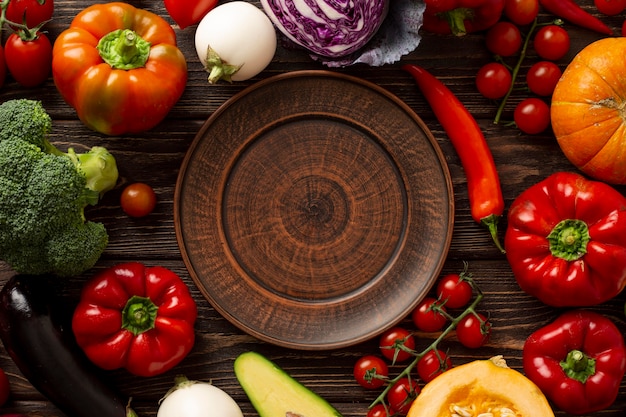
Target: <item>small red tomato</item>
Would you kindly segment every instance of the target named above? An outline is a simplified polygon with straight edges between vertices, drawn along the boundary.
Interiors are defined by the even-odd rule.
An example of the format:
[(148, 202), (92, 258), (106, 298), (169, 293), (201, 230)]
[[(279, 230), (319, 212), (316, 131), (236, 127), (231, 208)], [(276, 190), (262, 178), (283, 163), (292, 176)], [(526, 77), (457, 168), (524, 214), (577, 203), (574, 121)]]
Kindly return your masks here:
[(382, 404), (376, 404), (368, 410), (366, 417), (388, 417), (387, 412), (384, 405)]
[(401, 415), (406, 415), (408, 412), (413, 402), (419, 393), (420, 389), (418, 384), (415, 380), (404, 377), (398, 380), (391, 388), (387, 394), (387, 401), (390, 407), (397, 413)]
[(547, 103), (538, 98), (532, 97), (523, 100), (517, 105), (514, 111), (514, 121), (518, 128), (523, 132), (527, 134), (537, 134), (546, 130), (550, 124), (550, 109)]
[(531, 66), (526, 76), (526, 81), (529, 88), (532, 92), (540, 96), (550, 96), (553, 92), (562, 74), (562, 72), (558, 65), (550, 61), (539, 61)]
[(567, 31), (559, 25), (548, 25), (543, 27), (538, 31), (533, 39), (533, 47), (539, 56), (544, 59), (552, 61), (556, 61), (564, 57), (568, 52), (570, 48), (570, 37)]
[(52, 46), (48, 37), (42, 33), (38, 33), (33, 40), (24, 40), (14, 31), (8, 38), (5, 44), (5, 57), (7, 68), (14, 79), (21, 85), (25, 87), (34, 87), (43, 84), (48, 78), (51, 72), (52, 60)]
[(51, 19), (53, 15), (54, 7), (53, 0), (10, 0), (7, 5), (6, 10), (6, 19), (13, 23), (20, 24), (25, 24), (29, 29), (33, 29), (37, 26)]
[(522, 37), (519, 28), (513, 23), (504, 21), (500, 21), (489, 29), (486, 35), (486, 45), (489, 51), (497, 55), (505, 57), (513, 55), (519, 51), (522, 44)]
[(355, 379), (360, 386), (367, 389), (375, 389), (384, 385), (389, 374), (388, 366), (382, 358), (372, 355), (367, 355), (358, 359), (354, 366), (353, 373)]
[(537, 16), (539, 11), (539, 0), (507, 0), (505, 2), (504, 13), (507, 18), (517, 25), (523, 26), (532, 23)]
[(594, 0), (594, 4), (597, 10), (601, 13), (605, 15), (610, 16), (618, 15), (626, 9), (626, 0)]
[(476, 86), (481, 95), (489, 99), (499, 99), (505, 96), (508, 92), (512, 83), (512, 76), (509, 70), (503, 64), (496, 62), (491, 62), (480, 68), (476, 76)]
[(456, 330), (457, 338), (462, 345), (469, 348), (479, 348), (488, 342), (491, 332), (491, 325), (485, 316), (479, 313), (474, 314), (469, 314), (462, 319), (457, 325)]
[(449, 356), (443, 351), (431, 349), (417, 362), (417, 372), (419, 376), (426, 384), (439, 375), (452, 367), (452, 362)]
[(10, 395), (10, 382), (4, 370), (0, 369), (0, 406), (4, 405), (7, 401)]
[(446, 310), (439, 300), (431, 297), (426, 297), (412, 313), (412, 319), (416, 327), (420, 330), (426, 332), (435, 332), (441, 330), (447, 322), (447, 317), (443, 314)]
[(164, 4), (167, 11), (170, 16), (179, 26), (182, 29), (197, 23), (211, 10), (217, 5), (218, 0), (164, 0)]
[(389, 360), (395, 363), (406, 361), (414, 355), (400, 348), (403, 346), (411, 350), (415, 350), (415, 340), (413, 334), (409, 331), (401, 327), (393, 327), (382, 334), (379, 345), (382, 355)]
[(464, 279), (465, 273), (460, 274), (448, 274), (439, 280), (436, 289), (437, 296), (444, 305), (449, 308), (461, 308), (467, 306), (473, 295), (473, 290), (470, 284)]
[(144, 183), (135, 183), (127, 186), (123, 191), (120, 198), (121, 207), (125, 213), (132, 217), (142, 217), (151, 213), (156, 205), (156, 195), (152, 187)]

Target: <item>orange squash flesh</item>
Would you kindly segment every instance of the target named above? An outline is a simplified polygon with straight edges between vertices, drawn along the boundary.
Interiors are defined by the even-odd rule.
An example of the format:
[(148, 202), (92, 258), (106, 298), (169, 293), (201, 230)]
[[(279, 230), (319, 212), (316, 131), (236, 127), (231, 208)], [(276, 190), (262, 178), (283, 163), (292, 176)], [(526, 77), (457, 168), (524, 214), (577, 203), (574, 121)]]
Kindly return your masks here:
[(553, 93), (551, 105), (551, 121), (554, 134), (562, 150), (571, 163), (584, 173), (596, 179), (615, 184), (626, 184), (626, 77), (624, 77), (624, 56), (626, 56), (626, 38), (615, 37), (602, 39), (589, 44), (578, 53), (566, 68)]
[(535, 384), (519, 372), (507, 367), (505, 362), (501, 355), (487, 360), (479, 360), (455, 367), (440, 375), (426, 385), (416, 399), (408, 412), (407, 417), (437, 417), (468, 416), (475, 417), (485, 413), (491, 417), (554, 417), (554, 414), (545, 396)]

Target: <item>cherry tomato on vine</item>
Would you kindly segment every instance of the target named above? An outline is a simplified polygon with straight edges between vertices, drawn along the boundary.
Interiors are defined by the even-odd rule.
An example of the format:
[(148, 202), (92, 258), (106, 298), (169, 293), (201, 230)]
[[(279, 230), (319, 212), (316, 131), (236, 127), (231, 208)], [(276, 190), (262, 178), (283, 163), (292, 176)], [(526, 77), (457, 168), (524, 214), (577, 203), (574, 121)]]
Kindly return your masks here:
[(480, 94), (489, 99), (499, 99), (505, 96), (511, 87), (512, 81), (512, 75), (506, 66), (497, 62), (491, 62), (480, 68), (476, 76), (476, 86)]
[(395, 362), (402, 362), (407, 360), (413, 356), (410, 353), (398, 348), (403, 345), (408, 348), (414, 350), (415, 348), (415, 340), (413, 334), (406, 329), (397, 326), (388, 330), (381, 335), (379, 344), (382, 355), (389, 360)]
[(121, 206), (124, 212), (133, 217), (142, 217), (151, 213), (156, 205), (156, 195), (152, 187), (144, 183), (135, 183), (127, 186), (122, 192), (120, 199)]
[(374, 389), (379, 388), (384, 385), (386, 381), (385, 379), (377, 378), (376, 375), (387, 378), (389, 374), (388, 364), (381, 358), (374, 355), (367, 355), (358, 359), (354, 366), (353, 373), (355, 379), (360, 386), (367, 389)]
[(366, 417), (387, 417), (387, 410), (386, 410), (384, 405), (380, 404), (376, 404), (368, 410)]
[(5, 14), (6, 19), (13, 23), (20, 24), (25, 24), (29, 29), (33, 29), (37, 26), (51, 19), (53, 15), (54, 7), (53, 0), (10, 0), (8, 3)]
[(51, 72), (52, 58), (52, 46), (48, 37), (42, 33), (37, 33), (33, 40), (23, 40), (17, 32), (13, 32), (8, 38), (6, 42), (4, 51), (7, 68), (14, 79), (21, 85), (25, 87), (34, 87), (43, 84), (47, 79)]
[(445, 308), (439, 300), (431, 297), (426, 297), (420, 303), (412, 312), (412, 318), (413, 322), (418, 329), (425, 332), (435, 332), (441, 330), (447, 322), (447, 317), (440, 311), (446, 312)]
[(398, 380), (391, 388), (387, 394), (387, 401), (390, 407), (397, 413), (403, 415), (407, 414), (413, 402), (420, 391), (420, 388), (416, 380), (403, 377)]
[(532, 23), (537, 16), (539, 11), (539, 0), (506, 0), (504, 8), (504, 13), (507, 18), (517, 25), (522, 26)]
[(594, 4), (597, 10), (601, 13), (605, 15), (610, 16), (618, 15), (626, 9), (626, 0), (594, 0)]
[(505, 21), (500, 21), (489, 29), (486, 35), (486, 45), (489, 51), (497, 55), (505, 57), (513, 55), (519, 51), (522, 44), (522, 37), (519, 28), (513, 23)]
[(422, 356), (417, 364), (417, 372), (420, 378), (426, 383), (430, 382), (432, 380), (437, 376), (449, 369), (453, 366), (450, 358), (444, 351), (432, 349)]
[(473, 290), (470, 284), (465, 280), (464, 280), (460, 274), (447, 274), (438, 281), (436, 291), (438, 298), (449, 308), (458, 308), (465, 307), (470, 301), (473, 295)]
[(526, 82), (531, 92), (540, 96), (550, 96), (553, 92), (562, 74), (562, 72), (558, 65), (551, 61), (539, 61), (531, 66), (526, 76)]
[(491, 324), (483, 314), (477, 313), (475, 314), (469, 314), (462, 319), (457, 325), (456, 330), (457, 338), (462, 345), (469, 348), (479, 348), (488, 342), (491, 332)]
[(538, 30), (533, 40), (533, 47), (539, 56), (546, 60), (555, 61), (564, 57), (568, 52), (570, 48), (570, 37), (568, 32), (560, 26), (556, 25), (547, 25)]
[(550, 124), (550, 109), (547, 103), (539, 98), (532, 97), (523, 100), (517, 105), (514, 111), (514, 122), (521, 131), (527, 134), (537, 134), (546, 130)]

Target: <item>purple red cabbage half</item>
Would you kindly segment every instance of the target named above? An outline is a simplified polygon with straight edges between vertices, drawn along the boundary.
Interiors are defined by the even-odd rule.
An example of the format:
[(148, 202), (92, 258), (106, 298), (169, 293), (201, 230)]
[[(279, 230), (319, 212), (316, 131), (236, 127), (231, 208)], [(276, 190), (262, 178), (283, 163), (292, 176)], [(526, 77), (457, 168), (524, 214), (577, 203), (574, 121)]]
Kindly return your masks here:
[(260, 0), (261, 4), (268, 17), (290, 43), (307, 50), (312, 58), (330, 67), (338, 67), (361, 63), (376, 66), (396, 62), (402, 56), (414, 50), (419, 44), (421, 37), (417, 32), (421, 27), (424, 7), (422, 0)]

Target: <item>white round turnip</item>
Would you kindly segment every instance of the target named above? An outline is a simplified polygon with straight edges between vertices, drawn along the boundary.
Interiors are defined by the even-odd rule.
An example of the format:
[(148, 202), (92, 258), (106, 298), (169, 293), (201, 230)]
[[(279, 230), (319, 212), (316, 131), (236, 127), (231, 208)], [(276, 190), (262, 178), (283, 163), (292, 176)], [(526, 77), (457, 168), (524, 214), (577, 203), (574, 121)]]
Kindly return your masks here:
[(206, 14), (197, 27), (195, 35), (195, 44), (197, 55), (209, 74), (209, 83), (214, 83), (221, 79), (228, 81), (242, 81), (253, 77), (266, 68), (273, 58), (277, 46), (276, 31), (268, 16), (260, 9), (250, 3), (242, 1), (233, 1), (219, 5)]

